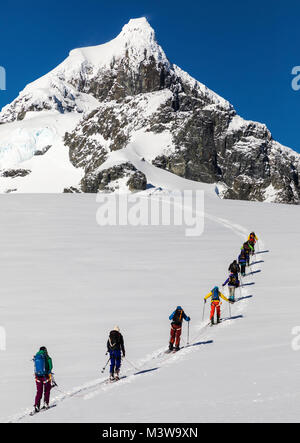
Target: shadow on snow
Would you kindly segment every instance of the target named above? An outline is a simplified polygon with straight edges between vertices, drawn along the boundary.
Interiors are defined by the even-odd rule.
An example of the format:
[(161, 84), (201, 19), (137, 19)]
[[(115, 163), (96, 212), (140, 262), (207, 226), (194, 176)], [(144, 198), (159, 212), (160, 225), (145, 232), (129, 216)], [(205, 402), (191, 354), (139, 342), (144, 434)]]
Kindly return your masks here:
[(249, 295), (249, 296), (240, 297), (235, 301), (237, 302), (247, 299), (253, 298), (253, 295)]
[(157, 367), (156, 368), (148, 369), (143, 370), (138, 372), (134, 374), (135, 376), (140, 375), (141, 375), (152, 372), (156, 371), (160, 368)]

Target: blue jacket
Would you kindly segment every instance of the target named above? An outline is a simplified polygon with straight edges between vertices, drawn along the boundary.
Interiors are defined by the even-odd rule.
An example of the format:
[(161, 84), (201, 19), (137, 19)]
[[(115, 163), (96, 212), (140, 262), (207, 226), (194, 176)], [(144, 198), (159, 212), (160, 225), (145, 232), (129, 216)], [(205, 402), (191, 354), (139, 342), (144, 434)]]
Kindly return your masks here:
[(242, 264), (247, 262), (246, 256), (245, 258), (243, 258), (241, 257), (241, 253), (238, 259), (239, 263)]
[(237, 277), (236, 278), (236, 284), (229, 283), (230, 278), (229, 276), (225, 282), (224, 282), (223, 286), (226, 286), (228, 283), (228, 286), (234, 287), (238, 288), (240, 285), (240, 283)]
[(182, 310), (183, 312), (182, 318), (188, 322), (190, 321), (190, 317), (188, 317), (182, 309), (183, 308), (179, 307), (170, 315), (169, 320), (172, 321), (177, 310)]

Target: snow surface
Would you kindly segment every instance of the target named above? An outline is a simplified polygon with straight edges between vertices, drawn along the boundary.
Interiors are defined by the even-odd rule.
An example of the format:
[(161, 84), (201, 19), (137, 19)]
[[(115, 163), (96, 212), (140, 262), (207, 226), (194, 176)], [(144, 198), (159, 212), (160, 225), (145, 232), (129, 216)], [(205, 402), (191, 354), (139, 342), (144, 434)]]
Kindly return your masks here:
[[(99, 206), (93, 195), (4, 195), (0, 197), (1, 209), (2, 252), (0, 258), (2, 274), (1, 324), (7, 331), (7, 352), (0, 352), (1, 421), (41, 422), (111, 422), (298, 421), (300, 411), (298, 385), (299, 354), (292, 350), (292, 329), (299, 324), (299, 255), (295, 244), (299, 244), (299, 207), (234, 201), (218, 199), (212, 188), (205, 188), (205, 233), (199, 238), (187, 238), (182, 227), (99, 227), (94, 219)], [(214, 328), (203, 328), (208, 319), (208, 305), (202, 322), (203, 298), (215, 284), (221, 285), (225, 281), (228, 265), (238, 253), (242, 243), (251, 230), (258, 232), (260, 253), (251, 268), (254, 274), (246, 276), (241, 294), (242, 299), (232, 307), (232, 319)], [(41, 345), (46, 345), (54, 361), (55, 372), (60, 391), (53, 389), (52, 398), (57, 407), (34, 417), (28, 417), (35, 394), (31, 357)], [(107, 385), (100, 372), (106, 361), (106, 343), (108, 332), (118, 323), (124, 335), (128, 359), (123, 362), (122, 373), (128, 377), (117, 384)], [(169, 341), (169, 315), (179, 303), (191, 317), (191, 346), (170, 357), (162, 354)], [(151, 167), (152, 181), (170, 192), (187, 185), (187, 181)], [(228, 304), (222, 304), (223, 317), (229, 317)], [(202, 184), (190, 182), (190, 188), (202, 189)], [(182, 344), (186, 343), (187, 328), (185, 324)]]
[[(27, 169), (32, 172), (26, 177), (9, 178), (0, 176), (0, 192), (4, 193), (13, 190), (20, 193), (33, 193), (38, 191), (40, 193), (62, 193), (65, 187), (77, 186), (83, 176), (83, 170), (72, 165), (69, 159), (69, 152), (63, 142), (63, 137), (66, 131), (72, 131), (80, 120), (82, 116), (76, 113), (60, 114), (57, 112), (42, 112), (37, 114), (31, 113), (28, 118), (20, 122), (8, 123), (4, 125), (0, 125), (0, 169), (15, 168)], [(35, 156), (36, 152), (50, 146), (52, 147), (43, 155)]]

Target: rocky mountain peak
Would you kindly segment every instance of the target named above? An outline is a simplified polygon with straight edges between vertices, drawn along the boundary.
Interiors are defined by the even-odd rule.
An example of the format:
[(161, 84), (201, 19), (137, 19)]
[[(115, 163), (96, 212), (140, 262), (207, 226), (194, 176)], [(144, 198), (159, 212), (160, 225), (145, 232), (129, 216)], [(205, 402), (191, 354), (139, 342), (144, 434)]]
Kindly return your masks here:
[[(32, 119), (46, 111), (56, 118), (75, 116), (77, 126), (67, 129), (64, 125), (64, 143), (71, 163), (76, 169), (83, 168), (81, 184), (74, 183), (81, 192), (110, 191), (125, 188), (141, 190), (150, 185), (144, 174), (146, 164), (148, 168), (160, 168), (186, 179), (216, 185), (220, 196), (224, 198), (293, 203), (300, 203), (300, 155), (274, 141), (266, 126), (252, 121), (246, 121), (238, 116), (230, 103), (170, 62), (157, 42), (154, 31), (145, 18), (131, 19), (123, 28), (120, 34), (110, 42), (96, 46), (76, 49), (54, 70), (27, 86), (15, 101), (4, 108), (0, 114), (0, 123)], [(7, 144), (3, 144), (3, 152)]]
[(155, 40), (155, 32), (145, 17), (141, 17), (141, 18), (130, 19), (128, 23), (124, 25), (120, 34), (119, 33), (119, 37), (126, 39), (128, 38), (129, 41), (132, 41), (132, 35), (134, 34), (138, 35), (141, 39), (146, 40)]

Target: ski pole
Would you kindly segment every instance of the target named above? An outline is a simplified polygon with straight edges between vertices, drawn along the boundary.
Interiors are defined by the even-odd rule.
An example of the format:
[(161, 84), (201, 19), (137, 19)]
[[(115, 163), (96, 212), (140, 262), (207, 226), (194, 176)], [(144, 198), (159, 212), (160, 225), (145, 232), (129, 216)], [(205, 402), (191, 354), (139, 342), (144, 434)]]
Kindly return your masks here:
[(190, 328), (190, 322), (188, 322), (188, 328), (187, 343), (188, 347), (189, 346), (189, 342)]
[(139, 369), (134, 366), (125, 356), (124, 358), (129, 365), (134, 369), (137, 371), (139, 371)]
[(110, 358), (109, 358), (106, 364), (102, 370), (101, 373), (103, 374), (105, 371), (110, 361)]
[(204, 321), (205, 309), (205, 305), (207, 304), (204, 303), (203, 311), (202, 322)]
[(231, 307), (229, 302), (229, 313), (231, 319)]

